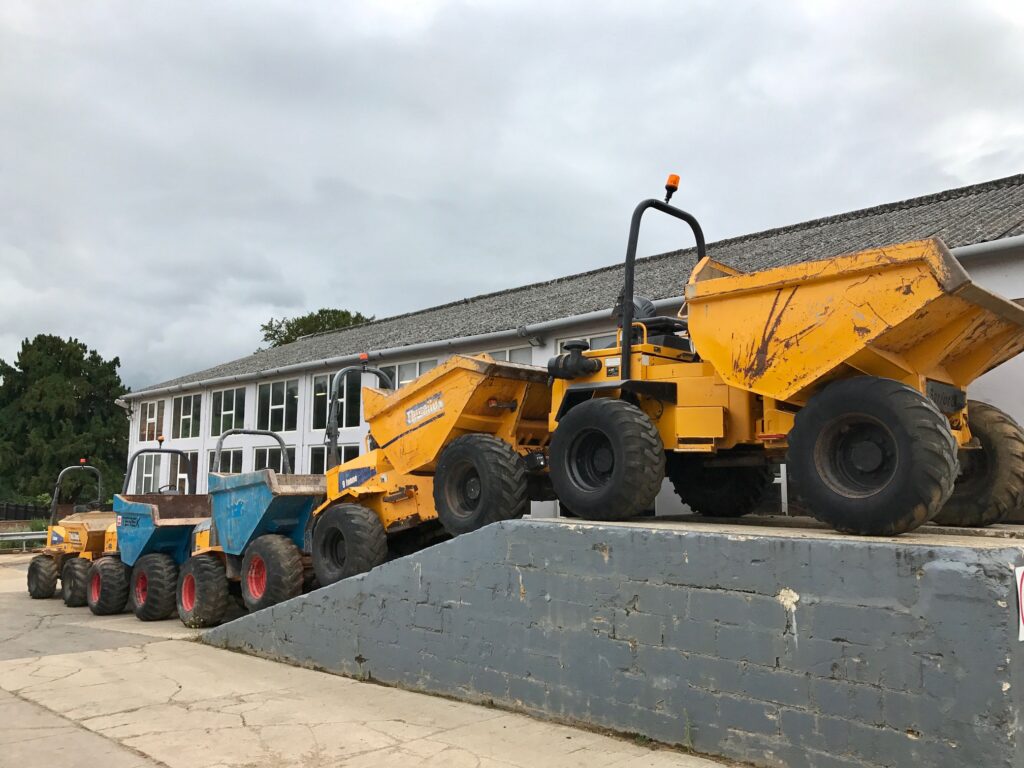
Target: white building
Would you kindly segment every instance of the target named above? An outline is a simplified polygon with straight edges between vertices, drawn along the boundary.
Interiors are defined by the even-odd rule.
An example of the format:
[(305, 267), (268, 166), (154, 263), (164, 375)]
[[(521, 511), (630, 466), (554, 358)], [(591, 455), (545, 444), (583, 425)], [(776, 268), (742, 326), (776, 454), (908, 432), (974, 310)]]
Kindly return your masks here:
[[(130, 453), (142, 447), (157, 447), (156, 437), (164, 434), (167, 446), (189, 451), (199, 463), (199, 492), (203, 492), (220, 432), (233, 427), (272, 429), (285, 439), (295, 472), (321, 473), (324, 467), (328, 385), (331, 374), (368, 353), (372, 364), (389, 370), (400, 386), (454, 353), (489, 353), (496, 357), (543, 366), (566, 338), (588, 338), (593, 346), (604, 344), (615, 330), (610, 311), (621, 288), (622, 270), (620, 265), (487, 295), (314, 336), (125, 395), (131, 418)], [(950, 246), (977, 283), (1011, 299), (1024, 298), (1024, 174), (709, 244), (708, 255), (745, 271), (848, 253), (865, 248), (936, 236)], [(681, 305), (683, 286), (696, 257), (692, 248), (637, 260), (636, 295), (651, 298), (664, 314), (675, 313)], [(980, 379), (971, 395), (998, 405), (1024, 423), (1024, 359), (1019, 358)], [(220, 470), (239, 472), (268, 466), (279, 468), (282, 459), (274, 441), (262, 437), (234, 436), (227, 440)], [(359, 383), (352, 379), (345, 388), (340, 437), (347, 459), (364, 449), (367, 430), (361, 418)], [(148, 456), (141, 458), (133, 481), (136, 493), (185, 481), (175, 456)], [(674, 512), (679, 506), (670, 492), (660, 494), (658, 512)], [(366, 376), (366, 384), (376, 384), (376, 377)]]

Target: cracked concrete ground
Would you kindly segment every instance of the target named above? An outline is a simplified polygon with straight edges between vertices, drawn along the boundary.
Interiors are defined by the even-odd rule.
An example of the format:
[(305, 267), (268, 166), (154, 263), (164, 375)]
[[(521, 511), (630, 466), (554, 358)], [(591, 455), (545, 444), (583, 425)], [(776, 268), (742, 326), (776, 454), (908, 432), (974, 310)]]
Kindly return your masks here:
[(483, 707), (365, 683), (233, 653), (190, 642), (195, 634), (176, 621), (143, 624), (130, 615), (97, 618), (86, 609), (68, 609), (58, 600), (32, 601), (24, 590), (28, 556), (0, 556), (0, 763), (20, 766), (132, 768), (256, 768), (429, 766), (495, 768), (558, 766), (592, 768), (720, 768), (722, 763)]

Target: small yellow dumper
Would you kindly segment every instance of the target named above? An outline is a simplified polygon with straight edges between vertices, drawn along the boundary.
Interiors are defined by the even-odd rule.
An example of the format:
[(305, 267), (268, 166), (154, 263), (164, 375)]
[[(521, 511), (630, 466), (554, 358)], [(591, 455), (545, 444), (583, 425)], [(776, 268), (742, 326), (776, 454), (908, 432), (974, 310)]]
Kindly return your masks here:
[(314, 511), (311, 553), (317, 580), (324, 585), (370, 569), (384, 561), (388, 551), (388, 537), (436, 519), (450, 535), (462, 534), (494, 521), (520, 517), (526, 512), (529, 499), (543, 495), (545, 452), (549, 436), (547, 419), (551, 395), (546, 372), (541, 368), (496, 361), (485, 355), (470, 357), (457, 355), (397, 391), (363, 388), (363, 406), (371, 437), (370, 451), (327, 472), (327, 500)]

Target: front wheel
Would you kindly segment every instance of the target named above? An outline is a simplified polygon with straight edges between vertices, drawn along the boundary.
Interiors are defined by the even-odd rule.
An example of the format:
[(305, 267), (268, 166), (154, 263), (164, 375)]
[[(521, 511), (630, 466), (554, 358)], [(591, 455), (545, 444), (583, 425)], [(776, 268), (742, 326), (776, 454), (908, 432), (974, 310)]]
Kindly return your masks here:
[(111, 615), (123, 613), (128, 603), (131, 570), (117, 558), (108, 556), (93, 562), (89, 572), (88, 605), (94, 615)]
[(215, 626), (221, 622), (228, 606), (229, 594), (228, 582), (224, 563), (217, 556), (210, 554), (201, 554), (192, 557), (183, 564), (180, 570), (177, 588), (177, 611), (182, 622), (186, 627), (197, 628)]
[(138, 559), (132, 569), (130, 589), (130, 599), (133, 610), (137, 618), (143, 621), (155, 621), (167, 619), (174, 613), (178, 568), (171, 556), (164, 554), (147, 554)]
[(61, 586), (63, 602), (69, 607), (81, 607), (87, 605), (87, 590), (91, 561), (84, 558), (74, 557), (64, 563), (61, 574)]
[(866, 376), (841, 380), (828, 385), (797, 413), (789, 438), (788, 466), (804, 503), (815, 518), (842, 532), (864, 535), (895, 535), (912, 530), (935, 517), (951, 494), (957, 473), (957, 445), (946, 417), (921, 392), (894, 380)]
[(529, 508), (529, 489), (526, 470), (522, 459), (509, 444), (492, 435), (470, 434), (455, 439), (444, 448), (438, 461), (434, 479), (433, 494), (439, 521), (448, 533), (455, 536), (474, 531), (490, 523), (522, 517)]
[(962, 451), (960, 455), (961, 473), (955, 484), (953, 494), (934, 520), (938, 524), (954, 526), (982, 527), (1006, 520), (1024, 507), (1024, 430), (1007, 414), (995, 407), (978, 401), (968, 401), (968, 426), (971, 433), (980, 442), (980, 449)]
[(314, 527), (312, 541), (312, 559), (316, 579), (322, 587), (365, 572), (385, 562), (388, 552), (387, 536), (377, 515), (371, 510), (359, 505), (346, 503), (332, 506), (319, 515)]
[(57, 583), (59, 575), (56, 559), (52, 556), (43, 554), (33, 557), (28, 568), (27, 581), (28, 591), (32, 599), (51, 599), (56, 592)]
[(257, 611), (298, 596), (302, 593), (303, 575), (302, 559), (298, 548), (292, 540), (285, 536), (276, 534), (266, 534), (259, 537), (249, 545), (244, 554), (241, 577), (242, 595), (246, 608), (250, 611)]
[(575, 406), (560, 421), (550, 443), (550, 476), (559, 501), (583, 519), (612, 520), (634, 517), (652, 507), (665, 475), (665, 453), (658, 430), (646, 413), (636, 406), (624, 401), (610, 398), (596, 398)]

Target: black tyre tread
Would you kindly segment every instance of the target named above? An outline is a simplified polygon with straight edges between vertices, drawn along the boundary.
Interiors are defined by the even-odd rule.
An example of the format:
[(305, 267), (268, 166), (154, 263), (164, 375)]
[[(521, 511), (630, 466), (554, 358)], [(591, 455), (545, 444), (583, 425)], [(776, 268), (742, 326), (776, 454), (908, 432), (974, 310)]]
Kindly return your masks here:
[[(288, 537), (278, 534), (264, 534), (251, 543), (245, 552), (242, 565), (242, 595), (246, 608), (250, 611), (257, 611), (298, 596), (302, 594), (303, 568), (301, 553), (293, 541)], [(267, 573), (266, 589), (260, 598), (255, 598), (249, 593), (246, 576), (249, 571), (251, 560), (256, 555), (262, 557), (266, 565)]]
[[(320, 514), (313, 531), (313, 566), (315, 578), (320, 586), (326, 586), (342, 579), (364, 573), (387, 561), (388, 553), (388, 542), (386, 533), (376, 513), (360, 505), (349, 503), (333, 505)], [(332, 559), (325, 557), (323, 539), (332, 527), (340, 530), (346, 544), (345, 563), (341, 567)]]
[[(529, 509), (529, 488), (526, 469), (521, 457), (508, 443), (492, 435), (478, 434), (462, 435), (450, 442), (442, 452), (435, 471), (434, 498), (439, 520), (446, 531), (453, 536), (461, 535), (499, 521), (521, 518)], [(498, 480), (497, 498), (479, 508), (476, 516), (470, 520), (457, 519), (446, 513), (447, 507), (441, 488), (447, 465), (446, 458), (455, 455), (460, 450), (472, 452), (485, 464), (491, 477)]]
[(735, 518), (749, 514), (756, 509), (774, 482), (774, 472), (767, 466), (704, 467), (702, 458), (690, 455), (670, 454), (666, 461), (666, 473), (678, 497), (696, 513), (710, 517)]
[[(635, 517), (652, 505), (665, 477), (665, 451), (659, 432), (647, 414), (638, 407), (623, 400), (608, 398), (596, 398), (575, 406), (562, 419), (552, 438), (551, 451), (552, 457), (565, 453), (561, 446), (571, 439), (573, 429), (589, 423), (593, 409), (604, 409), (622, 435), (626, 458), (625, 482), (617, 484), (601, 508), (585, 509), (578, 503), (571, 503), (574, 514), (583, 519), (612, 520)], [(566, 497), (572, 482), (553, 459), (550, 472), (556, 493), (560, 500)]]
[(69, 607), (83, 607), (87, 605), (87, 597), (88, 575), (91, 565), (91, 561), (81, 557), (71, 557), (65, 563), (61, 572), (61, 588), (63, 601)]
[[(132, 570), (130, 592), (132, 607), (136, 617), (143, 621), (156, 621), (168, 619), (174, 614), (176, 607), (176, 591), (178, 575), (178, 567), (169, 555), (156, 553), (142, 556), (136, 562)], [(141, 572), (145, 572), (148, 580), (146, 602), (142, 605), (137, 605), (134, 599), (135, 581)]]
[(987, 477), (977, 479), (982, 482), (957, 481), (952, 494), (946, 504), (934, 519), (935, 523), (954, 526), (983, 527), (1001, 522), (1024, 509), (1024, 429), (1006, 413), (991, 404), (971, 400), (968, 404), (968, 423), (974, 436), (995, 449), (992, 459), (995, 465)]
[(49, 555), (41, 554), (32, 558), (29, 565), (27, 577), (27, 586), (31, 599), (51, 599), (56, 593), (56, 588), (60, 575), (55, 558)]
[[(958, 447), (947, 418), (932, 401), (912, 387), (892, 379), (868, 376), (837, 380), (815, 397), (827, 392), (840, 400), (847, 394), (891, 401), (894, 411), (902, 412), (902, 425), (912, 436), (912, 449), (908, 460), (911, 470), (919, 473), (914, 492), (917, 500), (906, 509), (896, 510), (886, 521), (867, 521), (844, 518), (826, 506), (816, 509), (814, 504), (804, 498), (812, 515), (841, 532), (862, 535), (892, 536), (913, 530), (934, 518), (952, 493), (958, 466), (957, 455)], [(818, 430), (808, 417), (814, 403), (813, 397), (811, 402), (797, 413), (794, 426), (789, 435), (790, 456), (812, 450)], [(793, 473), (796, 487), (805, 490), (806, 484), (800, 474), (806, 470), (791, 462), (788, 469)]]
[(130, 569), (118, 559), (111, 557), (104, 557), (93, 562), (89, 573), (88, 582), (90, 586), (94, 575), (98, 575), (100, 579), (100, 593), (97, 600), (93, 601), (91, 589), (88, 590), (87, 599), (90, 610), (96, 615), (113, 615), (122, 613), (127, 608), (130, 583)]
[[(225, 566), (221, 559), (212, 554), (201, 554), (192, 557), (181, 566), (176, 591), (176, 604), (179, 617), (184, 625), (191, 628), (202, 628), (218, 625), (222, 620), (227, 610), (230, 598)], [(193, 576), (195, 583), (196, 600), (192, 611), (185, 611), (182, 602), (182, 586), (188, 574)]]

